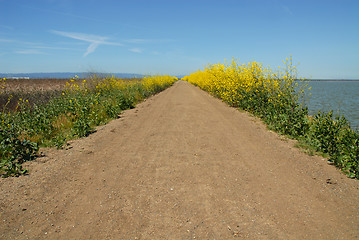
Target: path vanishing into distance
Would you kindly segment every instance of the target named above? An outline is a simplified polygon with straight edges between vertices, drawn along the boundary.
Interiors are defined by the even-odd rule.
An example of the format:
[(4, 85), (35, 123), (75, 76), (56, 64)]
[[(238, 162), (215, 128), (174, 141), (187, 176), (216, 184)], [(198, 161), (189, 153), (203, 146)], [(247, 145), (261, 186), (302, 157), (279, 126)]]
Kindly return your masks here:
[(97, 128), (97, 132), (86, 138), (71, 141), (69, 146), (64, 150), (48, 149), (42, 150), (45, 155), (25, 165), (31, 171), (29, 175), (16, 178), (0, 179), (0, 239), (236, 239), (359, 239), (359, 181), (348, 178), (320, 156), (309, 156), (294, 146), (294, 142), (267, 130), (260, 121), (246, 113), (235, 109), (186, 82), (178, 81), (170, 88), (146, 100), (134, 109), (123, 112), (118, 119)]

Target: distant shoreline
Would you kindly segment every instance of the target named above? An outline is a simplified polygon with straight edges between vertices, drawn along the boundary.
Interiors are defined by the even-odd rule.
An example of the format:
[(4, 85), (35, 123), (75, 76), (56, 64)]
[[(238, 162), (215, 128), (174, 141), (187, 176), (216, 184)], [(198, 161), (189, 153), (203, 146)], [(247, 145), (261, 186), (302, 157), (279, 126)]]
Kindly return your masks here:
[(308, 81), (359, 81), (359, 79), (305, 79)]

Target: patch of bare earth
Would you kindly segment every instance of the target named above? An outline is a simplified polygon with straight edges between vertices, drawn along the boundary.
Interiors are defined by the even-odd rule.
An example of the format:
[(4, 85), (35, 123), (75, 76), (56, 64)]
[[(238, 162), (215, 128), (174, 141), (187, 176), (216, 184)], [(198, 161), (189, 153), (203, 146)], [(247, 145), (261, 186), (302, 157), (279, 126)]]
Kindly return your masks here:
[(247, 239), (359, 239), (359, 182), (348, 178), (320, 157), (307, 155), (295, 148), (293, 143), (267, 130), (261, 122), (228, 106), (188, 83), (179, 81), (172, 87), (140, 104), (137, 108), (124, 112), (120, 118), (98, 128), (97, 132), (84, 139), (73, 141), (66, 150), (43, 149), (46, 156), (28, 164), (30, 175), (0, 180), (0, 239), (230, 239), (234, 238)]

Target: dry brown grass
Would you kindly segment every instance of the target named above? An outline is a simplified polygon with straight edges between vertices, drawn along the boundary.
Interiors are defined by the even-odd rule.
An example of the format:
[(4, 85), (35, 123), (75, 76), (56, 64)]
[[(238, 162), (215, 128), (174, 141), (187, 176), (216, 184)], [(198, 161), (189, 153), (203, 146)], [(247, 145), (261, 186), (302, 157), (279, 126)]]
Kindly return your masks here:
[(17, 92), (18, 91), (24, 92), (43, 91), (60, 90), (64, 89), (65, 86), (69, 79), (6, 79), (5, 84), (5, 91)]
[(66, 79), (6, 79), (2, 86), (3, 87), (0, 91), (0, 109), (3, 111), (11, 111), (16, 110), (16, 108), (20, 99), (24, 100), (28, 100), (30, 105), (37, 104), (46, 103), (52, 98), (61, 94), (62, 90), (64, 90), (67, 82), (70, 80)]
[[(0, 111), (15, 111), (18, 105), (20, 99), (24, 100), (28, 100), (30, 106), (37, 104), (37, 105), (47, 103), (51, 98), (55, 97), (59, 97), (66, 88), (66, 83), (70, 81), (70, 79), (63, 79), (50, 78), (46, 79), (8, 79), (3, 83), (0, 84)], [(89, 76), (87, 79), (87, 84), (91, 89), (91, 85), (96, 85), (97, 82), (104, 77), (98, 76)], [(130, 81), (132, 82), (137, 81), (141, 81), (141, 79), (120, 79), (123, 81)], [(80, 85), (83, 79), (74, 79), (74, 82)]]

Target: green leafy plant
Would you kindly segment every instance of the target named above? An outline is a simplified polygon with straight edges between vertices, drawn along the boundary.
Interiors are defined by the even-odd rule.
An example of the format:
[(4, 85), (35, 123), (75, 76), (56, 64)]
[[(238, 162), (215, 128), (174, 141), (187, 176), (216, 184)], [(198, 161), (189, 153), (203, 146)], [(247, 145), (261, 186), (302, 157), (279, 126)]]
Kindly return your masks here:
[(268, 67), (264, 67), (259, 63), (254, 61), (246, 64), (240, 64), (234, 59), (229, 63), (210, 64), (205, 66), (204, 70), (200, 70), (185, 77), (183, 79), (195, 85), (221, 99), (230, 105), (247, 111), (262, 119), (270, 129), (298, 140), (300, 145), (306, 147), (310, 153), (321, 152), (329, 156), (329, 160), (351, 177), (355, 177), (359, 179), (359, 166), (358, 133), (352, 130), (345, 117), (333, 116), (333, 112), (325, 113), (320, 112), (313, 116), (308, 116), (308, 110), (305, 104), (305, 94), (307, 87), (305, 80), (298, 80), (295, 66), (293, 66), (291, 57), (284, 60), (285, 67), (274, 71)]
[(44, 146), (61, 148), (69, 139), (87, 136), (94, 131), (94, 127), (108, 122), (110, 120), (116, 118), (121, 111), (127, 109), (132, 108), (140, 101), (149, 96), (165, 89), (173, 84), (178, 79), (168, 76), (150, 76), (140, 80), (139, 79), (131, 80), (117, 79), (111, 76), (103, 78), (95, 76), (90, 78), (81, 80), (76, 77), (68, 81), (65, 88), (60, 92), (45, 101), (31, 102), (20, 97), (15, 107), (8, 108), (11, 98), (2, 106), (3, 110), (0, 114), (0, 155), (1, 159), (0, 170), (0, 174), (5, 177), (13, 175), (17, 176), (26, 172), (22, 167), (23, 162), (33, 159), (40, 146)]
[(0, 155), (1, 159), (0, 168), (0, 172), (4, 178), (5, 177), (13, 175), (16, 176), (26, 173), (26, 170), (22, 168), (22, 163), (33, 159), (38, 151), (38, 147), (36, 143), (25, 140), (20, 140), (17, 132), (13, 129), (0, 129)]

